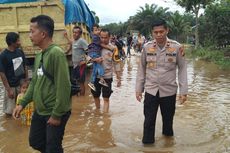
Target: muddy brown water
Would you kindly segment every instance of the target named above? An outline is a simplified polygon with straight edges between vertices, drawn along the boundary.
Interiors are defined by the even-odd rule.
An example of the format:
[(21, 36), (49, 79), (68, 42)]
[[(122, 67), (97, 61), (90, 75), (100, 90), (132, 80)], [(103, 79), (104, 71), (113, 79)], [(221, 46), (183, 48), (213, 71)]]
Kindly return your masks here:
[[(135, 81), (137, 68), (137, 64), (139, 60), (139, 56), (133, 56), (124, 62), (122, 76), (122, 83), (121, 87), (116, 87), (116, 79), (114, 79), (113, 88), (114, 91), (111, 98), (110, 107), (110, 111), (107, 115), (100, 111), (95, 110), (92, 96), (87, 87), (86, 96), (73, 96), (72, 103), (72, 114), (66, 128), (63, 144), (66, 153), (230, 153), (230, 70), (220, 70), (215, 64), (188, 58), (188, 69), (189, 91), (188, 102), (184, 105), (177, 104), (177, 107), (174, 122), (174, 130), (175, 134), (174, 138), (166, 138), (161, 135), (161, 116), (158, 112), (156, 131), (156, 141), (154, 145), (150, 146), (143, 146), (141, 142), (143, 126), (143, 103), (136, 102), (135, 95)], [(5, 117), (2, 111), (2, 97), (3, 91), (2, 82), (0, 85), (0, 153), (38, 153), (30, 148), (28, 142), (28, 137), (29, 127), (22, 126), (18, 121)]]

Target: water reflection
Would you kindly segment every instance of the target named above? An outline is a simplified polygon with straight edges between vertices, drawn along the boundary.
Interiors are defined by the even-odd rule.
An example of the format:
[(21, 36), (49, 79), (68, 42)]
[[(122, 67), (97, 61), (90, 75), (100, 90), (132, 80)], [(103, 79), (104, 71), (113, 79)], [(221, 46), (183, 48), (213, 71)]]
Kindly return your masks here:
[[(203, 153), (210, 152), (217, 153), (230, 152), (230, 87), (230, 71), (224, 71), (219, 69), (216, 65), (202, 61), (192, 60), (188, 61), (189, 94), (188, 101), (185, 105), (177, 105), (177, 108), (174, 122), (175, 136), (174, 138), (165, 137), (161, 135), (161, 115), (159, 114), (157, 118), (156, 133), (156, 144), (149, 146), (143, 146), (141, 142), (143, 126), (143, 104), (136, 101), (135, 96), (135, 80), (137, 68), (137, 64), (139, 61), (139, 56), (133, 56), (124, 62), (122, 76), (122, 85), (116, 88), (116, 80), (114, 77), (113, 89), (114, 91), (111, 98), (110, 110), (110, 114), (105, 114), (100, 111), (95, 110), (92, 96), (87, 89), (85, 97), (73, 97), (72, 115), (66, 128), (66, 132), (64, 140), (64, 148), (67, 153), (195, 153)], [(17, 152), (24, 153), (29, 153), (34, 152), (28, 146), (28, 128), (9, 118), (5, 118), (2, 113), (2, 101), (0, 101), (0, 153), (13, 153)], [(1, 98), (2, 96), (2, 88), (0, 88)], [(19, 147), (12, 147), (12, 145)]]
[(78, 105), (73, 105), (73, 112), (68, 125), (67, 128), (70, 127), (70, 128), (71, 129), (66, 132), (65, 139), (68, 143), (66, 143), (65, 147), (67, 148), (65, 152), (104, 152), (105, 148), (110, 148), (115, 146), (114, 141), (112, 136), (111, 123), (111, 119), (109, 114), (105, 114), (97, 110), (95, 110), (94, 105), (93, 103), (86, 105), (84, 104), (88, 102), (82, 97), (75, 97), (74, 96), (73, 101), (78, 103)]

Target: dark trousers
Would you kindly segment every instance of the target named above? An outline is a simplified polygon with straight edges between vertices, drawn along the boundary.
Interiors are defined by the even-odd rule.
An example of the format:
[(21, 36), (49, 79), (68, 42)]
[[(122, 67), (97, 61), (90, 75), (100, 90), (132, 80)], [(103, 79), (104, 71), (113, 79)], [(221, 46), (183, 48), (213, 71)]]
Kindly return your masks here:
[(30, 146), (34, 149), (39, 151), (42, 153), (63, 153), (62, 142), (64, 134), (66, 124), (68, 120), (71, 113), (70, 111), (63, 115), (61, 119), (61, 124), (58, 126), (52, 126), (48, 124), (47, 123), (48, 120), (50, 116), (42, 116), (38, 114), (35, 111), (32, 117), (31, 125), (30, 129), (29, 140)]
[(161, 112), (163, 125), (162, 130), (162, 134), (168, 136), (173, 136), (173, 119), (175, 112), (176, 95), (165, 97), (159, 97), (159, 91), (156, 96), (154, 96), (148, 93), (145, 93), (144, 106), (144, 117), (145, 115), (144, 124), (143, 138), (142, 141), (144, 143), (154, 143), (155, 141), (155, 126), (158, 108), (159, 104), (160, 106)]
[(131, 55), (130, 51), (131, 47), (131, 45), (127, 45), (127, 57), (129, 55), (130, 56)]

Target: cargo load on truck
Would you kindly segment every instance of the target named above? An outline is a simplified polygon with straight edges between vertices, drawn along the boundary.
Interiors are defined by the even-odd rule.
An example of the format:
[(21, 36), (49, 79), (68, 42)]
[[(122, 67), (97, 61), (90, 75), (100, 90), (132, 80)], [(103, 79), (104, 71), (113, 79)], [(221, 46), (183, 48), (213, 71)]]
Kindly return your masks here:
[(55, 25), (54, 35), (53, 38), (54, 42), (60, 46), (65, 50), (66, 50), (68, 46), (67, 41), (64, 37), (63, 32), (67, 31), (68, 35), (72, 37), (72, 29), (74, 25), (78, 25), (82, 27), (83, 31), (82, 37), (90, 43), (90, 31), (92, 26), (95, 22), (93, 15), (83, 0), (0, 0), (0, 51), (7, 47), (5, 40), (6, 34), (9, 32), (15, 32), (19, 33), (23, 51), (25, 52), (26, 58), (34, 58), (36, 53), (40, 51), (39, 48), (33, 46), (30, 40), (29, 36), (29, 32), (30, 19), (35, 16), (42, 14), (47, 15), (54, 19)]

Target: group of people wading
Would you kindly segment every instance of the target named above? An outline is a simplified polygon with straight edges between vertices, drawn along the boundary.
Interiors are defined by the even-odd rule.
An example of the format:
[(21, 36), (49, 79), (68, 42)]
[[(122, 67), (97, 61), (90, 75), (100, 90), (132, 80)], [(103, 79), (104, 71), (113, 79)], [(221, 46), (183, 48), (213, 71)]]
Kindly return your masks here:
[[(25, 119), (25, 112), (30, 112), (30, 123), (29, 143), (31, 147), (43, 153), (63, 153), (62, 142), (66, 124), (71, 114), (71, 86), (69, 70), (65, 52), (57, 45), (53, 43), (54, 23), (53, 19), (45, 15), (39, 15), (30, 19), (30, 38), (32, 43), (40, 48), (41, 52), (36, 55), (32, 79), (28, 81), (28, 76), (25, 56), (23, 52), (20, 48), (20, 43), (19, 34), (12, 32), (7, 34), (6, 38), (6, 42), (8, 46), (0, 55), (0, 75), (5, 89), (3, 111), (7, 116), (11, 115), (16, 119), (22, 118), (23, 114)], [(176, 76), (178, 76), (179, 94), (179, 98), (182, 104), (187, 100), (188, 87), (187, 78), (187, 69), (184, 50), (182, 45), (175, 41), (168, 38), (167, 36), (169, 29), (165, 21), (160, 19), (153, 22), (152, 31), (153, 40), (141, 45), (141, 54), (140, 61), (137, 72), (135, 89), (136, 93), (136, 98), (140, 103), (144, 92), (144, 122), (142, 144), (153, 144), (155, 141), (155, 126), (158, 107), (160, 106), (163, 121), (162, 134), (170, 137), (174, 135), (173, 126), (173, 119), (175, 112), (177, 85)], [(75, 26), (73, 29), (73, 39), (68, 38), (67, 34), (63, 35), (69, 40), (70, 48), (67, 50), (72, 52), (72, 65), (73, 63), (72, 77), (80, 83), (81, 91), (81, 95), (85, 96), (85, 72), (87, 62), (93, 62), (93, 68), (89, 84), (95, 103), (96, 109), (100, 109), (102, 95), (103, 101), (103, 112), (108, 113), (109, 109), (110, 97), (113, 92), (112, 87), (113, 78), (115, 73), (117, 80), (117, 86), (121, 86), (121, 78), (120, 74), (121, 68), (119, 61), (114, 60), (114, 53), (117, 48), (116, 43), (111, 43), (111, 32), (107, 29), (101, 29), (97, 26), (93, 27), (92, 42), (90, 45), (81, 37), (82, 31), (81, 27)], [(127, 56), (130, 56), (131, 40), (128, 36), (127, 43)], [(18, 94), (20, 95), (16, 103), (16, 99)], [(20, 85), (21, 89), (20, 92), (24, 94), (19, 94)]]

